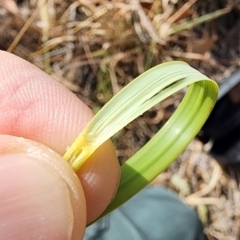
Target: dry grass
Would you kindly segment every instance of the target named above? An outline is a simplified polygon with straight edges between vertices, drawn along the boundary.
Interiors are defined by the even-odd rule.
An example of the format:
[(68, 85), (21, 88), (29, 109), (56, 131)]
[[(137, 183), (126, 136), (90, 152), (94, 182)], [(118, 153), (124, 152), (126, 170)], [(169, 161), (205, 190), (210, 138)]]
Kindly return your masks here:
[(164, 173), (154, 180), (152, 184), (163, 184), (168, 186), (178, 192), (181, 197), (191, 206), (197, 211), (200, 218), (205, 225), (205, 231), (210, 240), (214, 239), (229, 240), (233, 240), (240, 239), (239, 231), (240, 223), (240, 193), (239, 189), (240, 171), (240, 167), (238, 166), (223, 168), (210, 156), (203, 150), (202, 144), (195, 140), (191, 143), (187, 149), (171, 167)]
[[(159, 63), (174, 60), (184, 60), (210, 77), (220, 82), (240, 65), (239, 33), (240, 21), (240, 0), (226, 0), (217, 1), (205, 0), (141, 0), (81, 0), (77, 1), (47, 0), (24, 0), (17, 6), (14, 0), (0, 0), (0, 49), (7, 50), (26, 59), (45, 71), (74, 92), (95, 111), (99, 110), (110, 98), (135, 77), (149, 68)], [(240, 175), (238, 169), (229, 167), (224, 169), (202, 149), (204, 148), (196, 139), (171, 167), (157, 178), (152, 184), (165, 185), (176, 191), (189, 204), (195, 208), (205, 225), (205, 230), (210, 240), (214, 239), (225, 240), (240, 239), (240, 193), (239, 189)], [(182, 91), (151, 110), (129, 125), (113, 138), (118, 156), (120, 161), (124, 161), (145, 143), (165, 123), (179, 103), (184, 92)]]

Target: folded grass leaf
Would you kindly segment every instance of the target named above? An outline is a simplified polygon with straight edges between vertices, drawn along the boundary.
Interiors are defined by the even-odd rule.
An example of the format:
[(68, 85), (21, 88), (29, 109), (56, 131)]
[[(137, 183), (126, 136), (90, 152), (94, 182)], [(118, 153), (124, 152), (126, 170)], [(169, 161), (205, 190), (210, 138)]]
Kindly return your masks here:
[(178, 108), (169, 120), (149, 142), (126, 162), (122, 167), (122, 174), (119, 188), (114, 200), (105, 211), (103, 215), (113, 210), (122, 204), (150, 182), (162, 171), (171, 164), (186, 147), (199, 131), (209, 115), (216, 101), (218, 93), (218, 89), (217, 84), (184, 62), (169, 62), (157, 66), (145, 72), (130, 83), (111, 99), (93, 118), (66, 152), (64, 157), (72, 166), (75, 171), (79, 170), (82, 165), (98, 147), (133, 120), (158, 103), (174, 93), (187, 86), (189, 86), (187, 93)]

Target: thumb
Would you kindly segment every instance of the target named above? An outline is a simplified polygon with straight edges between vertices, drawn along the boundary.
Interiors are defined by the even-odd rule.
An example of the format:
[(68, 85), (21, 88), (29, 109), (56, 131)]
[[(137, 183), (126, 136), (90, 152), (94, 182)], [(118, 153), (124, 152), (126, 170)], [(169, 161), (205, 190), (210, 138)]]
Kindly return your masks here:
[(67, 163), (56, 153), (41, 144), (28, 140), (11, 136), (4, 135), (0, 135), (0, 239), (6, 239), (10, 240), (17, 239), (75, 239), (81, 239), (86, 223), (86, 207), (84, 194), (78, 178)]

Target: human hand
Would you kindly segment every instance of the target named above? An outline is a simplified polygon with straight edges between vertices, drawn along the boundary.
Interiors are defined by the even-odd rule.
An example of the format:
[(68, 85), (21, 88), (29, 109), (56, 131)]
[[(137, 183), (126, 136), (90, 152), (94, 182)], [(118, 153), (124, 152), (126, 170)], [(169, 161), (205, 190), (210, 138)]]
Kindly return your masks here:
[(82, 167), (76, 175), (69, 165), (61, 156), (78, 135), (92, 116), (91, 110), (67, 89), (47, 75), (29, 63), (11, 54), (0, 51), (0, 100), (0, 110), (1, 114), (0, 121), (0, 239), (8, 240), (25, 239), (81, 239), (83, 235), (86, 224), (91, 222), (100, 215), (113, 198), (118, 184), (120, 169), (110, 140), (103, 144)]

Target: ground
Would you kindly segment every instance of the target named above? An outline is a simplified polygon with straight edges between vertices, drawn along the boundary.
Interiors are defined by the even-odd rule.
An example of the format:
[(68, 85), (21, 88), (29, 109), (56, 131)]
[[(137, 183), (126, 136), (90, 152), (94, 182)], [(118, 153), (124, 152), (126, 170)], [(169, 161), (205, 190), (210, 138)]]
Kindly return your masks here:
[[(220, 84), (236, 69), (240, 66), (240, 0), (226, 0), (213, 1), (209, 0), (141, 0), (95, 0), (91, 1), (83, 0), (78, 1), (44, 0), (0, 0), (0, 49), (11, 52), (31, 62), (49, 74), (79, 96), (95, 113), (115, 94), (137, 76), (151, 67), (163, 62), (175, 60), (183, 60)], [(190, 144), (183, 154), (163, 173), (158, 176), (151, 184), (158, 185), (164, 185), (174, 190), (188, 204), (196, 210), (205, 226), (205, 231), (209, 239), (228, 240), (240, 239), (240, 193), (239, 189), (240, 177), (240, 170), (238, 166), (220, 166), (216, 160), (208, 154), (207, 148), (195, 138)], [(152, 137), (159, 128), (167, 121), (179, 104), (185, 92), (181, 91), (155, 107), (127, 126), (113, 138), (119, 160), (121, 164), (133, 154)]]

